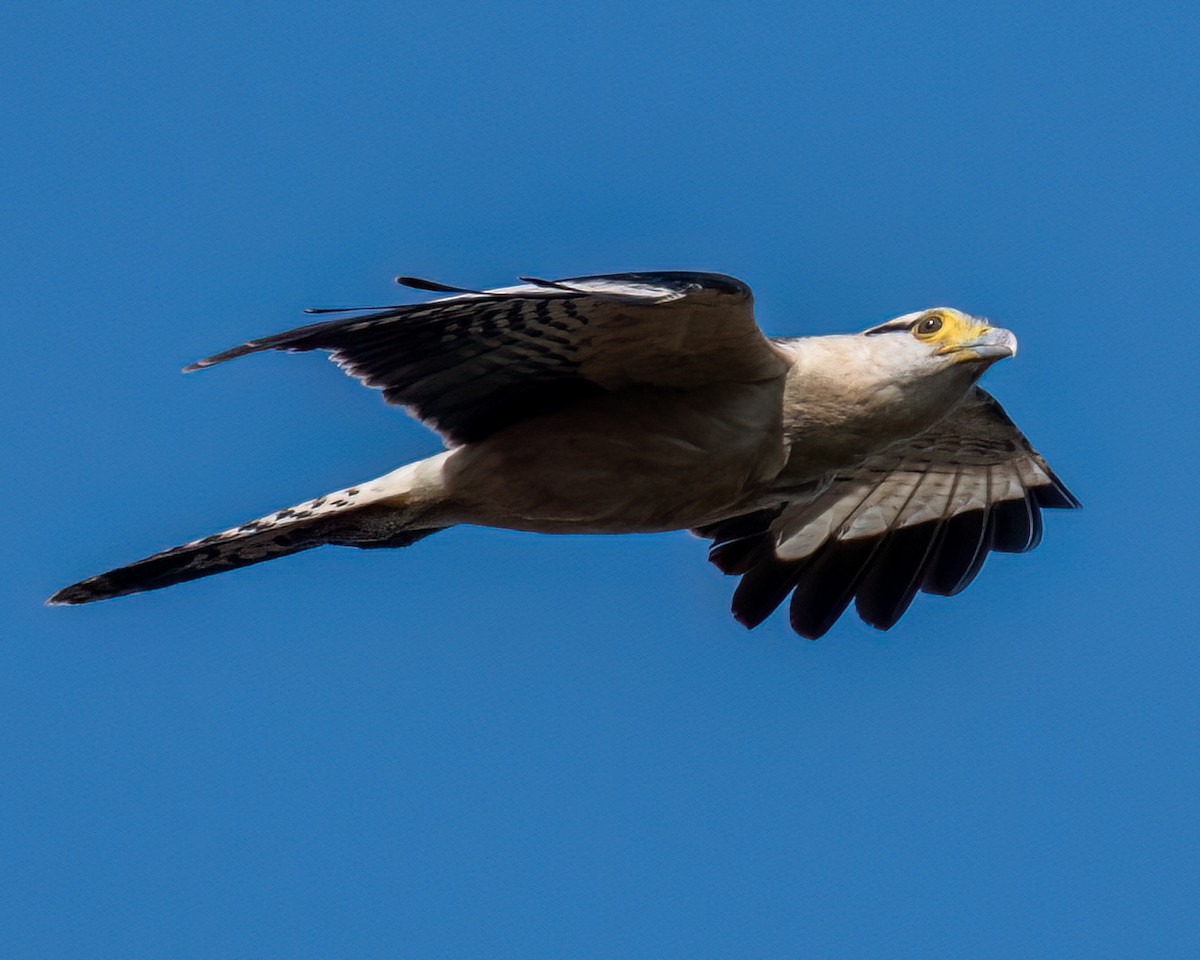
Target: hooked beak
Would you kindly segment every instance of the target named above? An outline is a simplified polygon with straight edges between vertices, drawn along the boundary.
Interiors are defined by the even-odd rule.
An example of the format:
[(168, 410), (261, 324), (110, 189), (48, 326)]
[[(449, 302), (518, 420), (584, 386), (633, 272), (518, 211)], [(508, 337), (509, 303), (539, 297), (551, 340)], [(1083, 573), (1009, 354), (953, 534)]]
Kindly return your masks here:
[(973, 339), (946, 346), (939, 350), (938, 354), (956, 354), (955, 360), (993, 362), (1013, 356), (1017, 353), (1017, 339), (1011, 331), (997, 327), (983, 327)]

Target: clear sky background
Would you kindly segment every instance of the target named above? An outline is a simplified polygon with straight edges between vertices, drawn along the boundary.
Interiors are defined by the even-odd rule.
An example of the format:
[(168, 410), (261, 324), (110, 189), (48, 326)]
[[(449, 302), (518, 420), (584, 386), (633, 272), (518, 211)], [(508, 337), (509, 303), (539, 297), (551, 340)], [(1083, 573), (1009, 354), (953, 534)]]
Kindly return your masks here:
[[(0, 288), (5, 335), (0, 817), (0, 957), (14, 958), (409, 957), (1192, 957), (1200, 955), (1200, 640), (1197, 636), (1197, 23), (1194, 4), (684, 4), (647, 1), (575, 7), (545, 3), (9, 4), (2, 16)], [(925, 598), (887, 635), (847, 618), (817, 644), (795, 639), (780, 616), (748, 634), (727, 615), (731, 589), (690, 536), (551, 538), (459, 528), (404, 552), (322, 550), (161, 592), (84, 608), (44, 609), (42, 599), (65, 583), (433, 453), (438, 439), (315, 356), (265, 355), (185, 378), (178, 368), (203, 354), (302, 322), (305, 305), (395, 302), (400, 271), (463, 284), (639, 269), (725, 270), (754, 284), (762, 326), (776, 335), (848, 331), (943, 302), (993, 317), (1020, 335), (1021, 355), (988, 373), (987, 384), (1086, 506), (1052, 515), (1037, 553), (991, 558), (978, 582), (956, 600)]]

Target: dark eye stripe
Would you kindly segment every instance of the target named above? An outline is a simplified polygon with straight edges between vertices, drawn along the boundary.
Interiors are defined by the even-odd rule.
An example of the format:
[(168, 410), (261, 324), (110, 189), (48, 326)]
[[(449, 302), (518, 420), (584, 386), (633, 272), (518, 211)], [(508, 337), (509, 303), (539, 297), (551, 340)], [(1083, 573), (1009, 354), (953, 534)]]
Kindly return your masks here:
[(864, 335), (871, 336), (891, 332), (905, 332), (910, 331), (913, 325), (911, 321), (890, 321), (886, 323), (864, 331)]

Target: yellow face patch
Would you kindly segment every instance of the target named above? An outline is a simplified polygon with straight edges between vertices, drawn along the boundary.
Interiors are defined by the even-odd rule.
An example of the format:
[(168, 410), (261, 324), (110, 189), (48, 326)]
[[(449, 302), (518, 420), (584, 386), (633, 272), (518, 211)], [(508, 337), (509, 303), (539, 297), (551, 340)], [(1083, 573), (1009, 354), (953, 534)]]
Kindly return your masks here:
[(964, 344), (973, 343), (989, 331), (991, 327), (960, 311), (949, 308), (938, 308), (924, 313), (910, 327), (911, 332), (918, 340), (938, 346), (937, 353), (941, 355), (952, 353), (963, 348)]

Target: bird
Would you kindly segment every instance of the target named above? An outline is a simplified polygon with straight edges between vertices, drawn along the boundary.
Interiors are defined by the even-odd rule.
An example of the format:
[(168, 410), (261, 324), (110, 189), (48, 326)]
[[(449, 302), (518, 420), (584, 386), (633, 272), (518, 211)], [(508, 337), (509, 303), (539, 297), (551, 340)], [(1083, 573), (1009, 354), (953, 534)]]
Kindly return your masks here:
[(397, 283), (438, 296), (421, 302), (369, 308), (319, 308), (317, 322), (241, 344), (186, 366), (187, 373), (261, 351), (326, 351), (340, 368), (441, 434), (445, 449), (429, 458), (67, 586), (46, 602), (79, 604), (151, 590), (327, 545), (399, 549), (461, 523), (541, 533), (624, 534), (687, 530), (710, 542), (709, 558), (723, 573), (741, 578), (731, 598), (734, 619), (753, 629), (787, 601), (790, 627), (803, 638), (826, 635), (852, 602), (862, 621), (883, 631), (895, 625), (919, 593), (954, 596), (974, 580), (989, 552), (1026, 553), (1042, 540), (1042, 509), (1075, 509), (1080, 505), (991, 395), (976, 384), (986, 369), (1018, 349), (1014, 333), (958, 309), (939, 307), (910, 312), (851, 334), (768, 338), (757, 325), (750, 286), (720, 273), (661, 271), (546, 279), (522, 276), (516, 285), (478, 290), (404, 276)]

